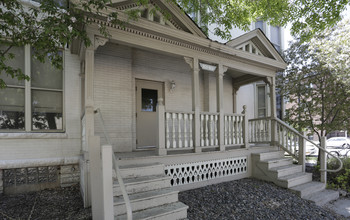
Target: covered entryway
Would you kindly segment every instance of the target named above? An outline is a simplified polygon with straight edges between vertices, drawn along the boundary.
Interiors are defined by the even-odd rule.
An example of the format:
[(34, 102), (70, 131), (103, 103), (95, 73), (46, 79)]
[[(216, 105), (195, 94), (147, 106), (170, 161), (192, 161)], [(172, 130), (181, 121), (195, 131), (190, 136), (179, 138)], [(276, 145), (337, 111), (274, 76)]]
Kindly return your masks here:
[(156, 114), (157, 101), (159, 98), (163, 98), (163, 83), (161, 82), (136, 79), (136, 138), (136, 149), (154, 149), (156, 146), (157, 128), (157, 112)]

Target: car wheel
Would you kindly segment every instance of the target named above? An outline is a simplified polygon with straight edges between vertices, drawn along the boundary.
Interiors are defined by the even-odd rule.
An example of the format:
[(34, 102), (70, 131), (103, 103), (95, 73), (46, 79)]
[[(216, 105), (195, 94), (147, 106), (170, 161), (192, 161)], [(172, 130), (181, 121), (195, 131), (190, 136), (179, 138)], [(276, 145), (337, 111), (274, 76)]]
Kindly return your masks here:
[(327, 160), (332, 159), (334, 159), (334, 157), (330, 156), (333, 155), (334, 156), (339, 158), (339, 153), (336, 151), (335, 151), (328, 152), (332, 155), (326, 154), (328, 155), (327, 156)]

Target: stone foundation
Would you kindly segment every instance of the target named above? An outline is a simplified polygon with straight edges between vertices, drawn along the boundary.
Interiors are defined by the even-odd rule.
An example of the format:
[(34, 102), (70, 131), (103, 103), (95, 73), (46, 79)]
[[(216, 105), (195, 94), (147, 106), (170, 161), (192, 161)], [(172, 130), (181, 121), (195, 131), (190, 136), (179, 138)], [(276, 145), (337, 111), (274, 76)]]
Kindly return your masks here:
[(80, 179), (80, 170), (78, 164), (71, 164), (69, 165), (61, 165), (41, 166), (35, 167), (13, 168), (0, 170), (0, 193), (11, 194), (16, 193), (20, 193), (33, 191), (37, 191), (49, 188), (64, 187), (70, 186), (79, 183)]
[(61, 187), (65, 187), (73, 185), (79, 183), (80, 179), (80, 172), (79, 165), (77, 164), (73, 165), (69, 165), (61, 166), (60, 169), (60, 185)]

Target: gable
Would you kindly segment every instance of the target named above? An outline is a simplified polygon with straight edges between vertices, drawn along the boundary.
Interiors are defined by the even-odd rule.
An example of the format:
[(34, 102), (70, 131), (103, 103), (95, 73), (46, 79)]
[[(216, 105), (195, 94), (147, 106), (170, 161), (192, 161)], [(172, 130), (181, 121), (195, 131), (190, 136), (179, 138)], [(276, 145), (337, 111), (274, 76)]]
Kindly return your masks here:
[[(124, 11), (132, 9), (138, 9), (142, 12), (139, 15), (141, 19), (147, 20), (151, 22), (156, 23), (170, 27), (174, 29), (180, 30), (200, 37), (207, 38), (207, 37), (203, 32), (191, 18), (187, 15), (176, 5), (169, 1), (157, 0), (150, 1), (149, 7), (139, 6), (132, 0), (112, 0), (111, 7), (121, 11)], [(170, 18), (166, 19), (164, 15), (159, 11), (153, 10), (156, 6), (170, 14)]]
[(238, 37), (226, 43), (227, 46), (253, 54), (260, 56), (266, 57), (271, 59), (279, 61), (284, 62), (283, 58), (281, 56), (269, 40), (263, 33), (260, 29), (256, 29), (252, 31)]

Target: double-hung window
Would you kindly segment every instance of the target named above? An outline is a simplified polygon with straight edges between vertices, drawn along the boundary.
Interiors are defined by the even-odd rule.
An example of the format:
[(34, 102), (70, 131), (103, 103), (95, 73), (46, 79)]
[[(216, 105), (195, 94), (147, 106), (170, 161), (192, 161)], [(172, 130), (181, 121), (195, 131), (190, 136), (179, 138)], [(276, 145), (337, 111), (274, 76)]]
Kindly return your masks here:
[(23, 47), (12, 47), (9, 52), (14, 54), (15, 58), (7, 63), (13, 67), (20, 68), (22, 72), (30, 76), (30, 81), (19, 81), (10, 77), (3, 73), (1, 75), (7, 85), (6, 89), (0, 89), (0, 131), (13, 131), (32, 132), (39, 131), (43, 132), (56, 131), (64, 131), (63, 108), (63, 71), (52, 66), (48, 58), (42, 63), (31, 56), (33, 49), (29, 46)]

